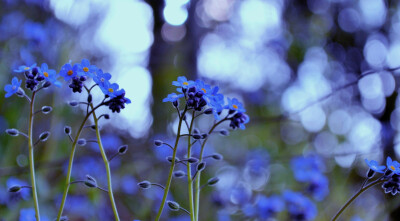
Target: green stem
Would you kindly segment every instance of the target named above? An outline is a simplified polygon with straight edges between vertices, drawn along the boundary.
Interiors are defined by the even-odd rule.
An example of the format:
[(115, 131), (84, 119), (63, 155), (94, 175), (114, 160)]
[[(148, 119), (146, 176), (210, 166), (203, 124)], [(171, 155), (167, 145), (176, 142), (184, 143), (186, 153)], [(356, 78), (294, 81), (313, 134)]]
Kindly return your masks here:
[[(189, 162), (187, 162), (187, 168), (188, 186), (189, 203), (190, 209), (189, 207), (190, 212), (189, 214), (191, 218), (191, 221), (195, 221), (194, 213), (193, 196), (193, 184), (191, 172), (191, 166)], [(191, 136), (188, 136), (188, 149), (187, 158), (188, 160), (191, 156)], [(191, 134), (193, 127), (194, 120), (195, 118), (194, 113), (195, 115), (195, 111), (193, 111), (190, 125), (188, 129), (189, 130), (188, 133)]]
[(65, 185), (62, 199), (60, 207), (58, 213), (57, 217), (57, 221), (60, 221), (60, 219), (62, 215), (66, 200), (68, 194), (71, 176), (72, 171), (72, 167), (75, 153), (77, 145), (76, 145), (82, 131), (87, 120), (92, 113), (93, 112), (103, 104), (100, 104), (97, 106), (88, 113), (85, 117), (79, 128), (74, 140), (72, 144), (72, 148), (69, 160), (67, 175), (66, 182), (65, 180)]
[(183, 118), (184, 114), (185, 115), (187, 108), (186, 106), (184, 111), (183, 112), (181, 116), (180, 114), (179, 121), (177, 135), (175, 143), (173, 150), (173, 154), (171, 164), (169, 173), (166, 185), (165, 186), (163, 197), (157, 214), (156, 221), (157, 221), (160, 219), (165, 203), (169, 190), (172, 179), (172, 175), (174, 170), (176, 156), (178, 143), (179, 143), (181, 129)]
[[(94, 121), (96, 128), (96, 132), (97, 142), (99, 146), (102, 157), (105, 165), (107, 176), (108, 189), (108, 193), (112, 207), (115, 218), (116, 221), (120, 221), (116, 205), (114, 198), (112, 189), (111, 172), (108, 159), (103, 147), (100, 134), (98, 123), (98, 119), (96, 116), (96, 115), (94, 110), (92, 114), (93, 116)], [(90, 104), (90, 105), (93, 110), (93, 104)]]
[(32, 134), (33, 134), (33, 130), (34, 112), (34, 103), (36, 91), (34, 91), (31, 98), (30, 107), (29, 128), (28, 134), (29, 142), (29, 160), (30, 174), (32, 189), (32, 193), (34, 202), (35, 212), (35, 216), (37, 221), (40, 221), (39, 203), (38, 202), (37, 192), (35, 176), (34, 157), (34, 153), (33, 146), (34, 148)]
[[(199, 215), (199, 211), (200, 195), (200, 189), (201, 191), (200, 185), (201, 171), (199, 171), (197, 175), (197, 177), (195, 181), (195, 220), (200, 220), (198, 219)], [(201, 150), (199, 158), (199, 162), (201, 162), (203, 159), (203, 155), (205, 144), (207, 141), (209, 137), (208, 135), (207, 138), (203, 141), (203, 142), (201, 146)], [(223, 122), (228, 119), (227, 117), (214, 124), (213, 127), (209, 130), (208, 134), (209, 135), (213, 132), (215, 128)]]
[(374, 186), (381, 183), (385, 182), (387, 180), (383, 180), (379, 179), (362, 188), (351, 198), (347, 201), (345, 205), (340, 209), (332, 219), (332, 221), (336, 221), (338, 218), (351, 203), (360, 195), (365, 191)]

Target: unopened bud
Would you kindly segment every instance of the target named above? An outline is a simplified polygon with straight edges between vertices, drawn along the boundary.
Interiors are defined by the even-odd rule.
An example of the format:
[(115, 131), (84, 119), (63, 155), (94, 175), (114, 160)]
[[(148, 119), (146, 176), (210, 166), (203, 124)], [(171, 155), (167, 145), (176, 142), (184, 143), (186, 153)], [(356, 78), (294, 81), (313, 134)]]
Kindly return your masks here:
[(43, 84), (43, 88), (47, 88), (51, 86), (51, 82), (47, 81)]
[(39, 135), (39, 140), (42, 142), (46, 141), (49, 137), (50, 136), (50, 132), (48, 131), (46, 131), (42, 133)]
[(206, 166), (206, 163), (204, 162), (202, 162), (198, 164), (196, 168), (196, 170), (200, 172), (204, 170)]
[(77, 106), (79, 103), (76, 101), (72, 101), (68, 103), (70, 104), (69, 105), (73, 107)]
[(14, 136), (18, 136), (19, 135), (19, 131), (16, 129), (12, 128), (10, 129), (6, 129), (6, 133), (9, 135)]
[(110, 119), (110, 115), (108, 114), (104, 114), (104, 118), (106, 119)]
[(218, 153), (214, 153), (212, 156), (213, 159), (218, 160), (222, 160), (223, 158), (223, 156), (222, 155)]
[(170, 210), (174, 211), (178, 211), (180, 208), (180, 206), (177, 202), (173, 201), (167, 201), (167, 204)]
[[(167, 156), (166, 159), (168, 162), (172, 162), (172, 158), (173, 160), (172, 156)], [(179, 161), (179, 158), (177, 157), (175, 157), (175, 162)]]
[(43, 114), (47, 114), (51, 112), (52, 111), (52, 107), (48, 106), (43, 106), (41, 109), (41, 110)]
[(93, 98), (91, 94), (89, 94), (87, 100), (88, 103), (90, 104), (92, 102)]
[(217, 177), (212, 177), (214, 178), (210, 178), (207, 182), (208, 185), (211, 186), (212, 186), (219, 182), (219, 178)]
[(71, 127), (69, 126), (65, 126), (64, 129), (64, 133), (68, 135), (72, 134), (71, 133)]
[(209, 108), (205, 110), (204, 111), (203, 113), (207, 115), (214, 113), (213, 112), (213, 108)]
[(118, 152), (121, 156), (122, 155), (126, 153), (128, 148), (128, 146), (127, 145), (123, 145), (119, 147)]
[(87, 141), (86, 143), (86, 139), (82, 138), (77, 141), (78, 145), (82, 146), (86, 145)]
[(158, 147), (163, 145), (163, 141), (159, 140), (155, 140), (154, 142), (155, 146), (157, 146)]
[(18, 192), (22, 189), (22, 187), (18, 185), (15, 185), (11, 187), (8, 189), (8, 193), (9, 192), (15, 193)]
[(173, 175), (175, 176), (173, 177), (179, 178), (184, 177), (186, 175), (185, 172), (181, 171), (183, 170), (177, 170), (179, 171), (174, 171)]
[(219, 133), (223, 136), (228, 136), (229, 135), (229, 131), (224, 129), (220, 130)]
[(191, 157), (186, 160), (190, 163), (197, 163), (199, 160), (197, 158)]
[(138, 184), (139, 187), (143, 189), (149, 189), (151, 187), (151, 183), (149, 181), (145, 180), (146, 181), (143, 181), (139, 183)]

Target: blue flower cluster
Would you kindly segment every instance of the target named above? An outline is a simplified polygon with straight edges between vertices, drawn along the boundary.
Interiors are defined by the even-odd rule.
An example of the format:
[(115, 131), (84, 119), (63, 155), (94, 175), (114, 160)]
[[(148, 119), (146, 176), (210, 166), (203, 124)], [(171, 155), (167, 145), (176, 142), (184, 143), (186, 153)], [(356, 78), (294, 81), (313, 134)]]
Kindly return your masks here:
[(373, 160), (369, 161), (366, 158), (365, 161), (369, 167), (369, 171), (367, 173), (367, 179), (368, 179), (372, 178), (375, 174), (376, 173), (382, 173), (384, 174), (382, 178), (386, 178), (388, 180), (382, 184), (382, 188), (383, 188), (385, 193), (390, 193), (393, 195), (397, 195), (395, 194), (400, 193), (400, 163), (396, 161), (394, 161), (389, 157), (387, 157), (386, 164), (386, 166), (382, 165), (378, 165), (380, 164), (378, 162)]
[[(57, 80), (61, 77), (65, 80), (64, 81), (69, 82), (69, 88), (71, 88), (74, 93), (81, 93), (84, 86), (84, 82), (89, 78), (91, 78), (101, 90), (105, 96), (105, 98), (110, 98), (104, 101), (104, 105), (108, 106), (111, 111), (120, 113), (120, 110), (125, 108), (125, 104), (131, 103), (130, 99), (126, 98), (124, 89), (120, 89), (118, 84), (110, 82), (111, 74), (107, 73), (103, 73), (102, 69), (97, 68), (95, 65), (90, 64), (89, 60), (83, 59), (81, 62), (73, 65), (69, 63), (63, 65), (59, 73), (52, 69), (49, 69), (48, 65), (44, 63), (39, 67), (34, 64), (30, 66), (21, 65), (18, 69), (14, 70), (17, 73), (24, 73), (26, 79), (25, 86), (32, 91), (36, 91), (40, 89), (49, 87), (50, 85), (54, 85), (60, 88), (61, 82)], [(20, 90), (23, 91), (20, 87), (22, 81), (15, 77), (14, 77), (11, 84), (7, 84), (4, 89), (6, 93), (5, 97), (9, 97)], [(41, 85), (41, 88), (37, 87)]]
[(177, 80), (172, 82), (172, 85), (177, 86), (177, 93), (170, 93), (167, 97), (163, 99), (163, 102), (172, 102), (176, 108), (179, 104), (179, 98), (185, 98), (187, 108), (196, 111), (203, 111), (204, 114), (213, 114), (216, 121), (221, 119), (221, 114), (223, 110), (228, 110), (228, 115), (230, 122), (230, 127), (233, 129), (239, 128), (241, 129), (245, 129), (245, 124), (249, 122), (249, 116), (245, 113), (246, 111), (242, 104), (235, 98), (231, 99), (227, 97), (227, 102), (225, 102), (224, 94), (218, 93), (219, 87), (217, 86), (213, 87), (207, 84), (200, 80), (192, 81), (183, 76), (179, 76)]
[(316, 217), (317, 213), (317, 208), (313, 202), (309, 199), (300, 193), (287, 190), (283, 194), (285, 201), (287, 204), (287, 208), (291, 218), (291, 220), (299, 221), (303, 221), (312, 220)]
[(306, 183), (308, 184), (307, 191), (312, 195), (315, 200), (320, 201), (324, 199), (329, 193), (329, 183), (328, 179), (322, 172), (324, 165), (322, 161), (318, 156), (310, 156), (302, 157), (304, 156), (294, 157), (291, 161), (291, 167), (294, 174), (295, 179), (300, 182)]

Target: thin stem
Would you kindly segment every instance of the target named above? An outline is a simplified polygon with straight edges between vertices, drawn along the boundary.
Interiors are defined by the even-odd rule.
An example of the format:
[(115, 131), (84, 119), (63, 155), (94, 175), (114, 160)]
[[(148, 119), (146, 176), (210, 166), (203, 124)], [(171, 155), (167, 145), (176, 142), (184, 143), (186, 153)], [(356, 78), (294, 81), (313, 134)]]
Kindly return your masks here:
[(158, 187), (159, 187), (163, 189), (165, 189), (165, 187), (160, 184), (156, 183), (152, 183), (150, 184)]
[(381, 183), (385, 182), (387, 180), (376, 179), (378, 180), (376, 180), (363, 188), (360, 189), (353, 197), (349, 199), (346, 203), (336, 214), (332, 219), (332, 221), (338, 220), (337, 219), (350, 204), (360, 195), (365, 191), (374, 186)]
[(179, 209), (185, 212), (189, 215), (191, 215), (191, 213), (187, 210), (181, 207)]
[(75, 139), (73, 139), (72, 148), (69, 160), (67, 175), (65, 183), (63, 195), (60, 207), (58, 213), (57, 217), (57, 221), (60, 221), (60, 219), (62, 215), (66, 200), (68, 193), (71, 176), (72, 171), (72, 167), (75, 153), (77, 145), (76, 145), (84, 126), (87, 120), (91, 114), (93, 112), (98, 108), (104, 104), (105, 103), (101, 103), (98, 105), (89, 112), (85, 117), (79, 128), (77, 133), (75, 137)]
[(35, 90), (32, 94), (32, 98), (30, 100), (30, 107), (29, 128), (28, 134), (29, 142), (29, 159), (30, 175), (32, 187), (32, 193), (34, 202), (35, 212), (35, 216), (37, 221), (40, 221), (39, 205), (38, 200), (36, 184), (35, 176), (34, 157), (34, 152), (33, 148), (34, 148), (33, 140), (32, 136), (33, 132), (34, 110), (34, 101), (36, 93), (36, 91)]
[[(200, 189), (201, 191), (200, 185), (201, 171), (200, 171), (194, 175), (197, 175), (197, 179), (195, 181), (195, 202), (194, 200), (195, 206), (195, 220), (199, 221), (198, 220), (199, 214), (200, 193)], [(201, 144), (201, 149), (199, 158), (199, 162), (201, 162), (203, 159), (203, 154), (205, 145), (207, 141), (210, 136), (207, 136)], [(208, 134), (209, 135), (213, 132), (215, 128), (223, 122), (229, 119), (228, 117), (229, 115), (226, 116), (226, 117), (213, 125), (209, 131)]]
[[(193, 181), (191, 175), (191, 165), (188, 161), (187, 163), (187, 170), (188, 186), (189, 204), (190, 208), (189, 206), (190, 213), (189, 213), (191, 220), (191, 221), (195, 221), (196, 220), (194, 216), (193, 188)], [(192, 118), (190, 124), (190, 125), (188, 128), (188, 145), (187, 158), (188, 160), (191, 156), (191, 134), (193, 127), (195, 111), (193, 110), (192, 114)]]
[(165, 186), (163, 197), (156, 217), (156, 221), (157, 221), (160, 219), (165, 203), (169, 191), (170, 185), (172, 180), (175, 163), (176, 154), (180, 136), (181, 129), (183, 118), (187, 109), (187, 107), (186, 106), (181, 116), (179, 113), (179, 121), (177, 135), (175, 142), (175, 144), (173, 150), (173, 154), (170, 169), (166, 185)]
[(26, 134), (20, 131), (19, 130), (19, 134), (20, 134), (29, 139), (29, 136)]
[(168, 146), (173, 150), (175, 149), (169, 144), (164, 142), (162, 143)]
[[(96, 135), (101, 154), (105, 165), (107, 176), (108, 189), (108, 193), (113, 211), (114, 215), (116, 221), (118, 221), (120, 220), (117, 209), (116, 204), (114, 198), (112, 187), (112, 181), (111, 172), (108, 159), (103, 147), (100, 134), (98, 123), (98, 119), (96, 116), (96, 115), (95, 111), (92, 111), (92, 113), (96, 129)], [(93, 104), (90, 104), (91, 108), (94, 109)]]

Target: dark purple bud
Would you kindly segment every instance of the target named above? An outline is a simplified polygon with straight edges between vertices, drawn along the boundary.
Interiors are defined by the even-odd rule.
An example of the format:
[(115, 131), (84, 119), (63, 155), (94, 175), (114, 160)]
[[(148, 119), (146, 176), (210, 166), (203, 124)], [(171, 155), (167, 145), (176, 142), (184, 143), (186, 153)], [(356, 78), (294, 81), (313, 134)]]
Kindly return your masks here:
[(173, 101), (172, 103), (174, 107), (178, 107), (179, 103), (178, 100)]
[(64, 133), (68, 135), (72, 134), (71, 133), (71, 127), (69, 126), (65, 126), (64, 129)]
[(205, 110), (204, 109), (204, 114), (208, 115), (213, 113), (213, 108), (209, 108)]
[(210, 178), (207, 182), (208, 185), (211, 186), (212, 186), (219, 182), (219, 178), (217, 177), (212, 177), (214, 178)]
[(223, 158), (223, 156), (222, 155), (218, 153), (214, 153), (212, 156), (213, 159), (216, 160), (222, 160)]
[(180, 206), (177, 202), (173, 201), (167, 201), (167, 204), (170, 210), (174, 211), (178, 211), (180, 208)]
[(8, 193), (9, 192), (15, 193), (18, 192), (22, 189), (22, 187), (18, 185), (15, 185), (11, 187), (8, 189)]
[(92, 188), (96, 188), (97, 187), (97, 183), (94, 182), (90, 180), (85, 180), (84, 183), (87, 187)]
[(76, 101), (72, 101), (68, 103), (70, 104), (69, 105), (73, 107), (77, 106), (79, 103)]
[(47, 81), (43, 84), (43, 86), (41, 87), (46, 88), (47, 88), (51, 86), (51, 82)]
[(235, 110), (229, 110), (229, 114), (232, 114), (236, 112)]
[(202, 135), (196, 134), (194, 134), (191, 136), (195, 139), (202, 139)]
[(87, 100), (87, 101), (89, 104), (92, 103), (92, 99), (93, 99), (91, 94), (89, 94)]
[(197, 158), (191, 157), (186, 160), (190, 163), (197, 163), (199, 160)]
[(157, 146), (158, 147), (163, 145), (163, 141), (159, 140), (155, 140), (154, 142), (155, 146)]
[(229, 135), (229, 131), (225, 129), (223, 129), (219, 131), (220, 135), (224, 136), (228, 136)]
[(14, 136), (18, 136), (19, 135), (19, 131), (17, 129), (11, 128), (13, 129), (6, 129), (6, 133), (9, 135)]
[(200, 134), (200, 132), (196, 127), (193, 131), (193, 134)]
[(204, 170), (206, 166), (206, 162), (202, 162), (198, 164), (196, 168), (197, 171), (200, 172)]
[(45, 142), (49, 137), (50, 136), (50, 132), (49, 131), (45, 131), (47, 132), (44, 132), (39, 135), (39, 139), (41, 142)]
[(149, 189), (151, 187), (151, 183), (149, 181), (145, 180), (146, 181), (143, 181), (139, 183), (138, 184), (139, 187), (143, 189)]
[[(172, 162), (173, 157), (171, 156), (167, 156), (166, 159), (168, 162)], [(179, 160), (179, 158), (177, 157), (175, 157), (175, 162), (178, 162)]]
[(367, 177), (370, 178), (371, 178), (375, 175), (375, 171), (371, 169), (369, 169), (367, 173)]
[(208, 135), (207, 133), (203, 133), (202, 135), (201, 133), (201, 139), (206, 139)]
[(77, 141), (78, 145), (83, 146), (85, 146), (87, 142), (86, 143), (86, 139), (82, 138)]
[(51, 112), (52, 111), (52, 107), (48, 106), (43, 106), (41, 109), (41, 110), (43, 114), (47, 114)]
[(86, 81), (87, 78), (84, 76), (80, 76), (79, 80), (82, 81)]
[(123, 145), (119, 147), (118, 151), (119, 155), (122, 155), (126, 153), (128, 148), (128, 146), (127, 145)]
[(110, 120), (110, 118), (109, 114), (104, 114), (104, 118), (108, 120), (109, 118)]
[(185, 172), (181, 171), (183, 170), (177, 170), (179, 171), (174, 171), (173, 176), (177, 178), (181, 178), (185, 176), (186, 175)]

